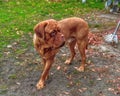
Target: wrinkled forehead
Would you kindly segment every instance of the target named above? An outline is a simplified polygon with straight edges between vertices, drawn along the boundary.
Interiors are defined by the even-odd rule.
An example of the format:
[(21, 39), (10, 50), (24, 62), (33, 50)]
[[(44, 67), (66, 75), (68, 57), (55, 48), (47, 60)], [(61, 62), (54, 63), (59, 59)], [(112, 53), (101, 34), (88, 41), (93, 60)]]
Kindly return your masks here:
[(46, 32), (50, 33), (54, 30), (57, 30), (57, 21), (53, 20), (49, 20), (51, 21), (48, 21), (48, 23), (45, 29)]

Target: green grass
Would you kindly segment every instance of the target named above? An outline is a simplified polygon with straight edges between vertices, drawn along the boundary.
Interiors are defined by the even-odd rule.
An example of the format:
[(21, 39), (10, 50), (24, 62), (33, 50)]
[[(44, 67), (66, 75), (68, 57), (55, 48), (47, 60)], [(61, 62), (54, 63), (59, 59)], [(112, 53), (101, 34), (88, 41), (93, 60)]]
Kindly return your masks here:
[[(82, 5), (81, 0), (62, 0), (62, 2), (49, 2), (46, 0), (0, 0), (0, 50), (4, 50), (2, 49), (4, 48), (12, 42), (19, 39), (23, 35), (30, 33), (28, 32), (33, 32), (33, 28), (35, 24), (41, 21), (46, 19), (53, 18), (58, 20), (66, 17), (77, 16), (79, 17), (84, 14), (87, 14), (93, 10), (100, 10), (104, 9), (104, 3), (102, 2), (95, 2), (95, 0), (87, 0), (89, 1), (85, 4), (83, 4)], [(32, 43), (32, 40), (29, 41)]]
[(8, 89), (7, 85), (0, 85), (0, 95), (6, 94)]

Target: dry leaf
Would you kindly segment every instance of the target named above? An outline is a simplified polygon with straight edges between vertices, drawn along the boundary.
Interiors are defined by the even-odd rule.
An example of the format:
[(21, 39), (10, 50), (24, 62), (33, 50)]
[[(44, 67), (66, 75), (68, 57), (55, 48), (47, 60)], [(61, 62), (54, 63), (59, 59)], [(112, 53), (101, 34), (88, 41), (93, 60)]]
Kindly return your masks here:
[(57, 70), (60, 70), (62, 68), (59, 66), (58, 65)]

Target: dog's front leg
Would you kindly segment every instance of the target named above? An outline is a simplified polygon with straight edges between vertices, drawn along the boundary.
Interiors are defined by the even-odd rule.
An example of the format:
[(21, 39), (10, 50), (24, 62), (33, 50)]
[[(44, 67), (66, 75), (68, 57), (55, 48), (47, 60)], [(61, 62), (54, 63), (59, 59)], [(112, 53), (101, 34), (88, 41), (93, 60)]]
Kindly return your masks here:
[[(44, 67), (42, 68), (45, 68), (46, 64), (46, 59), (43, 58), (42, 63)], [(47, 80), (49, 76), (50, 75), (47, 75), (45, 80)]]
[(39, 89), (40, 89), (44, 87), (46, 78), (48, 77), (49, 71), (54, 60), (54, 57), (50, 57), (52, 58), (47, 59), (45, 63), (43, 71), (40, 79), (36, 86), (38, 90)]

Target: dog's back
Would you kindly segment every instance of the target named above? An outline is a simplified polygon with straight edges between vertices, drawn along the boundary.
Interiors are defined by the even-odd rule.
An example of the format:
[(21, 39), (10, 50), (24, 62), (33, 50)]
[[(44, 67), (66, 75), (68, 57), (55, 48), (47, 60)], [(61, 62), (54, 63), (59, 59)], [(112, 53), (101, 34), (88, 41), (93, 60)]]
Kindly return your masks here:
[(67, 18), (62, 20), (58, 22), (58, 26), (60, 27), (61, 31), (64, 35), (66, 38), (67, 39), (71, 37), (76, 37), (74, 38), (78, 37), (82, 37), (86, 36), (87, 33), (88, 35), (89, 28), (87, 22), (80, 18), (76, 17), (70, 17), (72, 18)]

